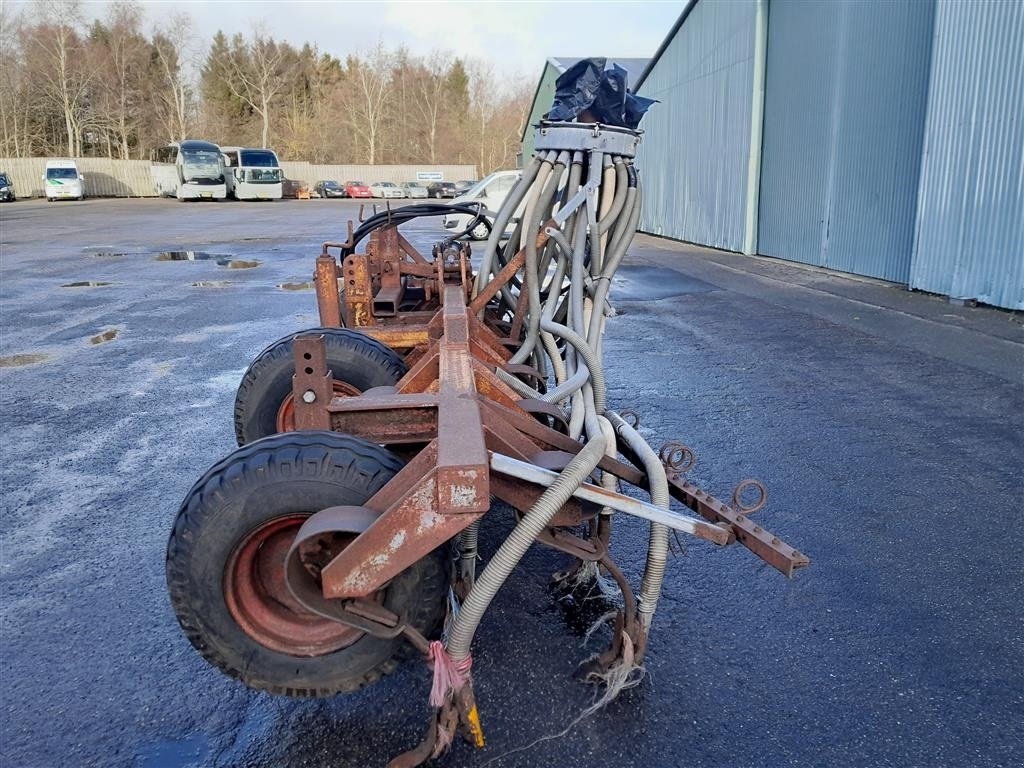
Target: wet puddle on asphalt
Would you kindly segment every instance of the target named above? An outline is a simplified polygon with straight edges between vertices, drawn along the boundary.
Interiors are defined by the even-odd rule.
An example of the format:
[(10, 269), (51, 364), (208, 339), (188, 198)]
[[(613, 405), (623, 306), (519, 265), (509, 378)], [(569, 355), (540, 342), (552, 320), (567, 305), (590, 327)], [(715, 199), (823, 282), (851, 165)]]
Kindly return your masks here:
[(166, 740), (150, 745), (138, 754), (140, 760), (139, 764), (140, 768), (167, 768), (171, 766), (196, 766), (205, 764), (205, 758), (209, 748), (207, 737), (203, 734), (198, 733), (177, 741)]
[(238, 259), (229, 254), (219, 254), (197, 251), (163, 251), (155, 254), (154, 259), (158, 261), (213, 261), (219, 266), (235, 269), (246, 269), (258, 267), (262, 263), (258, 260), (250, 260)]
[(109, 329), (90, 337), (89, 342), (93, 345), (102, 344), (114, 340), (118, 335), (118, 330), (114, 329)]
[(7, 368), (24, 367), (48, 361), (53, 359), (53, 355), (42, 353), (40, 354), (17, 354), (0, 357), (0, 368)]
[(643, 265), (624, 265), (617, 270), (611, 292), (611, 299), (613, 303), (617, 301), (631, 301), (658, 300), (683, 295), (707, 292), (717, 290), (715, 286), (672, 269)]

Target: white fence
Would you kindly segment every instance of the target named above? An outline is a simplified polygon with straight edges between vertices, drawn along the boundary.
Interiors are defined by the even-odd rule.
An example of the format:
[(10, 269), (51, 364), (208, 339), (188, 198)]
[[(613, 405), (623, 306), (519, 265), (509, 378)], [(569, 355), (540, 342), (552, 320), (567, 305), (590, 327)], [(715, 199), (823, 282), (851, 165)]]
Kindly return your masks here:
[[(295, 161), (281, 163), (286, 178), (306, 181), (311, 185), (320, 180), (334, 180), (338, 181), (359, 180), (368, 183), (387, 181), (398, 183), (416, 180), (418, 173), (439, 174), (446, 181), (476, 180), (476, 168), (472, 165), (331, 165)], [(147, 160), (125, 160), (98, 158), (78, 158), (76, 162), (85, 179), (85, 195), (91, 197), (155, 197), (156, 193)], [(9, 174), (19, 198), (43, 196), (43, 178), (46, 161), (56, 158), (0, 158), (0, 171)]]

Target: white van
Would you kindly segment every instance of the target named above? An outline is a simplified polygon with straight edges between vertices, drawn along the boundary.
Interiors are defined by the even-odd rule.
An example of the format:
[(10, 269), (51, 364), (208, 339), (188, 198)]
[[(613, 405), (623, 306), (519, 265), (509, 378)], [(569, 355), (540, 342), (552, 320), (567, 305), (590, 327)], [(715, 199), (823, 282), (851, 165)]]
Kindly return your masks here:
[(84, 196), (84, 176), (79, 172), (76, 162), (70, 159), (47, 160), (43, 180), (45, 198), (50, 202), (59, 199), (67, 199), (82, 200)]
[[(452, 204), (480, 202), (490, 211), (497, 212), (521, 175), (521, 171), (497, 171), (479, 181), (453, 200)], [(444, 215), (444, 228), (462, 231), (470, 224), (472, 217), (467, 214), (458, 213)], [(485, 240), (489, 234), (489, 227), (482, 222), (476, 226), (469, 235), (475, 240)]]

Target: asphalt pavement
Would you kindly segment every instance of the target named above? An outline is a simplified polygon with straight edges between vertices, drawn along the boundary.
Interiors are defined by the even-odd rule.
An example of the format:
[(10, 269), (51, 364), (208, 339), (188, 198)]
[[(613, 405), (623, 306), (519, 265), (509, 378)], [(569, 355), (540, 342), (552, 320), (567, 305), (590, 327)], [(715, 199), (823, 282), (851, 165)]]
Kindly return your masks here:
[[(583, 643), (591, 607), (558, 602), (547, 583), (565, 557), (535, 546), (496, 600), (475, 640), (473, 672), (488, 747), (477, 753), (462, 743), (440, 766), (1014, 766), (1024, 753), (1024, 502), (1024, 336), (1021, 313), (961, 306), (878, 282), (640, 237), (612, 294), (619, 315), (609, 322), (605, 357), (611, 406), (641, 413), (641, 431), (653, 445), (682, 439), (699, 457), (690, 479), (723, 498), (741, 478), (759, 477), (770, 492), (759, 522), (813, 558), (811, 566), (790, 582), (739, 546), (722, 549), (693, 540), (670, 563), (641, 686), (572, 726), (595, 692), (572, 679), (572, 672), (608, 635)], [(157, 200), (87, 200), (82, 203), (17, 202), (0, 208), (0, 765), (16, 767), (121, 766), (378, 766), (418, 741), (426, 725), (429, 678), (424, 664), (412, 663), (360, 693), (323, 700), (290, 700), (250, 691), (208, 666), (188, 644), (170, 609), (164, 578), (165, 543), (179, 503), (198, 475), (234, 448), (231, 414), (235, 388), (249, 361), (271, 341), (317, 322), (310, 277), (320, 242), (340, 238), (356, 207), (345, 201), (191, 204)], [(639, 521), (621, 519), (612, 553), (637, 584), (647, 533)], [(511, 523), (498, 509), (487, 518), (482, 545), (486, 558)], [(438, 224), (416, 223), (408, 236), (422, 248), (443, 236)]]

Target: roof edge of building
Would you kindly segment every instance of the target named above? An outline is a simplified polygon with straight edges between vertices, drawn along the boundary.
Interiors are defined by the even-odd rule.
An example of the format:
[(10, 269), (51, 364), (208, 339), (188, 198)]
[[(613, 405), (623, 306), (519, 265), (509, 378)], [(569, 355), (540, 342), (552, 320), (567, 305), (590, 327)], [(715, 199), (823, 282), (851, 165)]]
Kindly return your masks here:
[(687, 4), (682, 11), (680, 15), (640, 75), (637, 81), (631, 89), (633, 93), (638, 93), (639, 89), (655, 66), (682, 26), (699, 0), (687, 0)]

